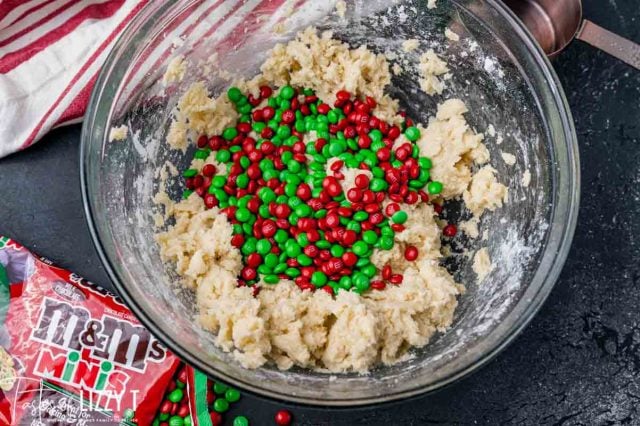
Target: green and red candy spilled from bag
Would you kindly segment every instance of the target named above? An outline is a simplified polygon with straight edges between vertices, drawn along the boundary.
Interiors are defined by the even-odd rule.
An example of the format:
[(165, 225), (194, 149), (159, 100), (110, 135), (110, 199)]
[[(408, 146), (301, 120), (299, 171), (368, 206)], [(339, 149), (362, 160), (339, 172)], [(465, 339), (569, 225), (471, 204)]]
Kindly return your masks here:
[[(269, 86), (262, 86), (258, 97), (243, 94), (239, 88), (231, 87), (226, 94), (240, 115), (239, 123), (214, 136), (200, 135), (194, 158), (205, 160), (213, 153), (217, 165), (207, 163), (200, 171), (191, 167), (183, 173), (186, 183), (185, 198), (194, 193), (203, 198), (206, 208), (219, 207), (233, 226), (232, 244), (242, 252), (244, 266), (240, 273), (239, 284), (252, 286), (259, 281), (276, 285), (281, 279), (291, 279), (303, 290), (323, 289), (332, 295), (345, 289), (361, 293), (371, 289), (382, 290), (389, 284), (400, 285), (403, 279), (402, 274), (394, 273), (387, 264), (380, 272), (371, 261), (373, 250), (389, 250), (393, 248), (395, 234), (404, 231), (408, 213), (401, 206), (429, 202), (430, 197), (441, 193), (443, 184), (430, 178), (431, 160), (421, 155), (417, 143), (421, 136), (420, 131), (406, 116), (401, 126), (393, 125), (372, 115), (377, 103), (374, 98), (355, 99), (348, 91), (338, 91), (333, 107), (323, 102), (309, 89), (297, 90), (290, 86), (283, 86), (276, 95)], [(356, 170), (353, 188), (342, 188), (346, 170)], [(417, 260), (419, 253), (415, 246), (407, 246), (404, 253), (408, 261)], [(447, 236), (455, 236), (455, 228), (448, 228)], [(406, 140), (403, 144), (396, 140), (402, 135)], [(433, 204), (438, 213), (440, 205)]]

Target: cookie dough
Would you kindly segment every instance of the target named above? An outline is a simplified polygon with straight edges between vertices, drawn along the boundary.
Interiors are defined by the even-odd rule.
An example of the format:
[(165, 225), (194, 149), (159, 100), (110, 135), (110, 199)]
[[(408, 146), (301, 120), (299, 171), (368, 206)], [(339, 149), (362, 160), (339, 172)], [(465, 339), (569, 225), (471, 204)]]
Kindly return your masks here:
[(183, 79), (187, 69), (186, 64), (182, 55), (180, 55), (175, 57), (170, 61), (166, 71), (163, 77), (163, 83), (165, 86), (175, 82), (179, 82)]
[[(262, 285), (256, 295), (251, 287), (237, 287), (237, 277), (242, 267), (242, 255), (230, 242), (233, 228), (217, 208), (206, 209), (203, 200), (195, 194), (175, 204), (167, 205), (166, 194), (159, 195), (176, 223), (157, 235), (161, 256), (181, 276), (183, 285), (195, 292), (198, 310), (198, 324), (215, 335), (216, 343), (248, 368), (257, 368), (271, 361), (283, 370), (295, 366), (333, 372), (365, 372), (380, 363), (392, 364), (402, 359), (410, 348), (425, 346), (436, 332), (443, 332), (451, 325), (458, 297), (465, 290), (441, 264), (440, 228), (431, 204), (401, 205), (410, 214), (404, 230), (397, 234), (393, 249), (385, 251), (374, 250), (371, 260), (379, 269), (388, 264), (404, 276), (403, 284), (360, 294), (343, 290), (334, 297), (323, 291), (301, 291), (292, 281), (282, 280), (276, 285)], [(250, 81), (234, 82), (237, 87), (254, 91), (262, 83), (312, 88), (324, 102), (330, 101), (338, 90), (345, 89), (358, 96), (371, 96), (379, 101), (374, 114), (386, 120), (399, 123), (398, 103), (384, 92), (390, 81), (389, 64), (383, 55), (376, 54), (364, 47), (353, 49), (326, 33), (318, 34), (315, 29), (307, 29), (286, 45), (276, 45), (261, 68), (262, 73)], [(474, 168), (489, 161), (489, 153), (482, 143), (482, 136), (473, 132), (464, 119), (466, 109), (462, 101), (454, 99), (442, 103), (426, 128), (419, 126), (422, 136), (416, 143), (433, 161), (432, 175), (444, 183), (443, 199), (459, 198), (465, 193), (475, 214), (501, 205), (507, 189), (497, 182), (489, 165), (474, 176)], [(235, 123), (238, 117), (225, 96), (216, 99), (209, 95), (203, 83), (195, 83), (180, 100), (167, 143), (178, 149), (185, 147), (187, 132), (214, 134)], [(407, 244), (419, 248), (419, 258), (407, 262), (403, 253)], [(205, 160), (195, 160), (190, 167), (198, 170), (215, 161), (212, 155)], [(354, 179), (345, 177), (345, 187)]]
[(432, 48), (430, 49), (421, 56), (418, 68), (421, 75), (420, 85), (422, 90), (428, 95), (441, 94), (445, 87), (443, 82), (439, 77), (449, 72), (449, 69), (445, 61), (438, 57)]
[(491, 271), (493, 267), (491, 260), (489, 256), (488, 250), (486, 247), (480, 249), (475, 253), (472, 268), (476, 274), (478, 283), (482, 282)]
[(126, 139), (128, 134), (128, 128), (125, 124), (120, 126), (111, 128), (109, 134), (109, 141), (121, 141)]

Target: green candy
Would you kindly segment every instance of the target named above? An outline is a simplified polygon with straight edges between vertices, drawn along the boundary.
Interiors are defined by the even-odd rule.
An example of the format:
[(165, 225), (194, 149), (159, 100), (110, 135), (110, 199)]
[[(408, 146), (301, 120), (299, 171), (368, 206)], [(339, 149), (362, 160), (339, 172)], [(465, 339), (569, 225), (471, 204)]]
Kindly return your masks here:
[(262, 159), (259, 164), (259, 168), (263, 171), (273, 169), (275, 167), (273, 162), (271, 159), (265, 158), (266, 159)]
[(250, 238), (242, 245), (241, 250), (241, 252), (245, 255), (247, 255), (256, 252), (256, 243), (257, 243), (255, 238)]
[(369, 289), (370, 283), (370, 278), (364, 274), (362, 273), (355, 273), (353, 277), (353, 284), (359, 292), (363, 292)]
[(370, 189), (375, 192), (379, 192), (384, 190), (387, 189), (388, 185), (386, 181), (380, 178), (375, 178), (371, 180), (370, 185)]
[(427, 186), (427, 191), (432, 195), (436, 195), (441, 193), (443, 189), (443, 185), (441, 182), (435, 181), (431, 181)]
[(292, 267), (290, 267), (286, 269), (284, 273), (290, 277), (293, 278), (299, 277), (301, 273), (299, 269)]
[(259, 274), (264, 275), (270, 274), (273, 272), (272, 269), (265, 264), (264, 263), (260, 265), (256, 269)]
[(279, 277), (276, 275), (266, 275), (263, 277), (263, 281), (268, 284), (275, 284), (279, 282)]
[(285, 246), (285, 251), (288, 257), (294, 258), (298, 256), (301, 252), (301, 247), (295, 240), (291, 239), (289, 240), (288, 240)]
[(236, 402), (240, 399), (241, 395), (239, 391), (237, 389), (233, 388), (229, 388), (225, 393), (225, 399), (229, 402), (233, 403)]
[(271, 214), (269, 212), (268, 206), (264, 204), (261, 204), (258, 210), (259, 215), (264, 218), (270, 218), (271, 216)]
[(198, 170), (191, 168), (186, 170), (183, 173), (183, 177), (188, 178), (196, 176), (198, 174)]
[(289, 100), (293, 98), (295, 95), (295, 91), (292, 86), (286, 85), (281, 88), (279, 96), (283, 99)]
[(270, 268), (272, 269), (278, 265), (279, 261), (278, 257), (275, 253), (270, 253), (265, 256), (264, 260), (264, 264)]
[(229, 141), (233, 139), (238, 135), (238, 131), (235, 128), (231, 127), (229, 128), (227, 128), (223, 131), (222, 136), (225, 140)]
[(352, 230), (357, 233), (360, 233), (361, 229), (361, 225), (357, 221), (353, 220), (346, 225), (346, 229), (351, 230)]
[(310, 244), (309, 243), (308, 237), (306, 233), (300, 233), (297, 238), (297, 240), (298, 244), (302, 247), (305, 247)]
[(398, 224), (402, 224), (406, 222), (408, 218), (407, 212), (400, 210), (398, 211), (392, 215), (391, 219), (394, 223)]
[(298, 173), (302, 170), (302, 166), (298, 161), (291, 159), (293, 160), (288, 161), (287, 164), (287, 168), (290, 172), (294, 173)]
[(418, 128), (413, 126), (407, 128), (404, 133), (405, 137), (410, 141), (414, 142), (418, 140), (420, 137), (420, 132)]
[(354, 253), (358, 256), (363, 256), (368, 252), (369, 248), (366, 242), (362, 241), (358, 241), (353, 244), (352, 249)]
[(234, 103), (236, 103), (241, 99), (243, 95), (240, 89), (236, 87), (232, 87), (228, 89), (227, 94), (228, 98)]
[(231, 154), (230, 151), (226, 150), (221, 150), (217, 152), (216, 157), (216, 161), (221, 162), (219, 163), (224, 163), (228, 162), (231, 158)]
[(316, 271), (312, 274), (311, 279), (311, 283), (317, 287), (321, 287), (325, 285), (326, 284), (328, 280), (326, 274), (325, 274), (321, 271)]
[(308, 205), (304, 204), (300, 204), (295, 207), (295, 214), (300, 217), (306, 217), (310, 216), (313, 212), (313, 210)]
[(332, 157), (336, 157), (340, 155), (344, 151), (344, 147), (339, 142), (335, 141), (329, 144), (329, 152)]
[(388, 236), (385, 235), (380, 238), (380, 247), (384, 250), (390, 250), (394, 245), (394, 241), (392, 237)]
[(328, 241), (324, 239), (316, 242), (316, 246), (321, 249), (328, 249), (331, 247), (331, 243)]
[(369, 134), (369, 136), (372, 140), (372, 142), (382, 141), (383, 135), (381, 131), (377, 129), (373, 129)]
[(335, 257), (340, 257), (344, 254), (345, 250), (342, 246), (338, 244), (333, 244), (330, 250), (331, 255)]
[(252, 214), (248, 209), (244, 208), (240, 208), (236, 211), (235, 215), (236, 219), (241, 222), (247, 222), (252, 215)]
[(371, 230), (366, 230), (362, 235), (362, 240), (368, 244), (371, 245), (375, 244), (378, 240), (378, 236), (375, 231)]
[(276, 134), (279, 138), (284, 139), (288, 138), (291, 134), (291, 131), (289, 127), (285, 125), (281, 125), (283, 126), (279, 126), (276, 131)]
[(168, 400), (174, 403), (178, 403), (179, 402), (183, 399), (184, 393), (182, 389), (177, 388), (170, 392), (168, 396)]
[(213, 407), (214, 411), (219, 412), (217, 413), (222, 413), (226, 412), (229, 408), (229, 403), (226, 399), (222, 398), (219, 398), (214, 401)]
[(313, 259), (310, 257), (304, 254), (299, 254), (296, 259), (301, 266), (310, 266), (312, 263), (313, 265)]
[(408, 183), (410, 188), (414, 189), (418, 189), (423, 187), (425, 183), (419, 180), (410, 180)]
[(363, 211), (357, 211), (353, 216), (353, 220), (357, 221), (358, 222), (362, 222), (368, 219), (369, 216), (367, 212)]
[[(325, 217), (327, 213), (327, 210), (325, 209), (321, 209), (316, 211), (315, 211), (313, 215), (314, 218), (319, 219)], [(316, 196), (313, 192), (311, 193), (315, 196)]]
[(364, 257), (361, 258), (357, 260), (356, 266), (357, 268), (361, 268), (370, 264), (371, 263), (369, 259)]
[(252, 221), (250, 218), (247, 222), (242, 224), (243, 232), (247, 235), (252, 235)]
[(278, 243), (281, 244), (288, 240), (289, 236), (287, 232), (281, 229), (278, 229), (275, 234), (274, 236), (274, 240)]
[(252, 125), (252, 129), (257, 133), (259, 134), (267, 127), (265, 123), (261, 122), (254, 122)]
[(196, 151), (194, 155), (194, 158), (201, 159), (205, 159), (208, 157), (209, 153), (209, 151), (208, 150), (200, 149)]
[(219, 394), (224, 394), (229, 388), (228, 386), (223, 383), (216, 381), (213, 387), (214, 393)]
[(377, 272), (377, 268), (373, 264), (369, 263), (370, 264), (365, 265), (360, 269), (363, 274), (370, 278), (373, 278)]
[(184, 420), (182, 417), (175, 415), (169, 418), (169, 426), (183, 426), (184, 424)]
[(261, 200), (265, 203), (270, 203), (276, 200), (276, 195), (274, 191), (270, 188), (265, 186), (266, 187), (262, 187), (258, 192), (258, 195)]
[(249, 420), (244, 416), (238, 416), (236, 417), (235, 417), (233, 422), (233, 426), (249, 426)]
[(350, 276), (342, 276), (340, 279), (338, 285), (339, 283), (340, 288), (347, 290), (349, 290), (352, 286), (352, 280)]
[(262, 255), (267, 255), (270, 251), (272, 247), (271, 243), (266, 239), (260, 239), (256, 244), (256, 252)]

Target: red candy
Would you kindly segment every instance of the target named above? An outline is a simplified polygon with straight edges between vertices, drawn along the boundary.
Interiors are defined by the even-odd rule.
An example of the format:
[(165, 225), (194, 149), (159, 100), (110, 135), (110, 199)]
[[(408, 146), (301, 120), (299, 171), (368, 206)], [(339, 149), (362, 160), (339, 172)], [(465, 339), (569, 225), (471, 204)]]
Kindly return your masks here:
[(284, 410), (279, 410), (276, 414), (274, 418), (275, 422), (278, 426), (286, 426), (290, 425), (292, 420), (292, 416), (290, 412), (287, 410), (282, 409)]
[(443, 229), (443, 235), (446, 237), (452, 238), (453, 237), (457, 234), (457, 228), (456, 226), (452, 224), (447, 224)]
[(405, 249), (404, 255), (405, 259), (409, 261), (413, 261), (417, 259), (419, 252), (418, 254), (418, 249), (414, 246), (407, 246)]

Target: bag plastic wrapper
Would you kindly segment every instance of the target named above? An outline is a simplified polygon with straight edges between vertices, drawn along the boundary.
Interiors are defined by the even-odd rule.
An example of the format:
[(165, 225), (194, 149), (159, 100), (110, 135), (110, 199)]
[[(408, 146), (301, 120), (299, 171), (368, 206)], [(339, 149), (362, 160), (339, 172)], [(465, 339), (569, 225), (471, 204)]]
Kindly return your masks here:
[(108, 425), (112, 424), (151, 425), (167, 387), (181, 362), (144, 328), (115, 295), (64, 269), (54, 266), (50, 261), (36, 256), (15, 241), (0, 236), (0, 424), (41, 425)]

